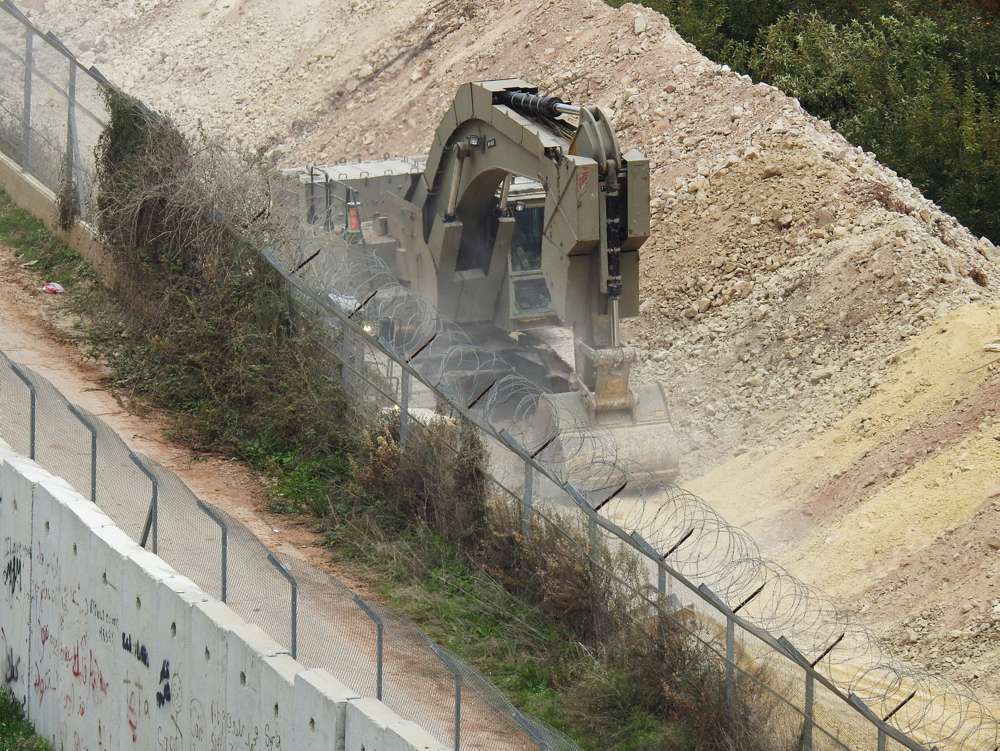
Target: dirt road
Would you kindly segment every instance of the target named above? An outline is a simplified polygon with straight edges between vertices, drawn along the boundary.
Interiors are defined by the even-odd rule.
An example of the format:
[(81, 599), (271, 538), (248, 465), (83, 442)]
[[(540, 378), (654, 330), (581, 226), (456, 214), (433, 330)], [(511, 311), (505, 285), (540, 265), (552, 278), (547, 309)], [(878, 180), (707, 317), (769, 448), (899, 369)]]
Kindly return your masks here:
[[(262, 542), (290, 562), (299, 585), (299, 659), (309, 667), (325, 667), (341, 681), (364, 695), (374, 695), (374, 628), (357, 606), (344, 584), (381, 608), (350, 571), (334, 565), (320, 535), (291, 517), (266, 512), (266, 489), (261, 479), (241, 462), (195, 453), (169, 439), (170, 417), (147, 409), (138, 415), (104, 385), (105, 372), (81, 357), (80, 348), (66, 337), (71, 327), (55, 298), (38, 290), (42, 280), (19, 266), (12, 250), (0, 245), (0, 350), (21, 365), (29, 367), (50, 381), (66, 398), (101, 418), (134, 450), (142, 452), (180, 477), (198, 497), (243, 523)], [(385, 614), (385, 702), (404, 717), (418, 722), (444, 742), (451, 737), (454, 695), (453, 675), (428, 647), (425, 639), (412, 627)], [(274, 596), (275, 589), (285, 586), (243, 533), (231, 524), (229, 553), (231, 571), (228, 604), (245, 618), (262, 626), (281, 642), (288, 622), (287, 600)], [(218, 564), (212, 552), (218, 544), (217, 533), (192, 505), (189, 509), (178, 494), (164, 491), (160, 506), (160, 553), (181, 572), (210, 592), (217, 586)], [(463, 746), (482, 750), (532, 747), (513, 721), (489, 705), (478, 690), (470, 689), (463, 696)], [(100, 504), (115, 519), (127, 517), (135, 499), (115, 498)], [(66, 437), (39, 429), (44, 440), (57, 443)], [(111, 477), (106, 477), (101, 489), (118, 490)], [(192, 524), (190, 515), (204, 523)]]

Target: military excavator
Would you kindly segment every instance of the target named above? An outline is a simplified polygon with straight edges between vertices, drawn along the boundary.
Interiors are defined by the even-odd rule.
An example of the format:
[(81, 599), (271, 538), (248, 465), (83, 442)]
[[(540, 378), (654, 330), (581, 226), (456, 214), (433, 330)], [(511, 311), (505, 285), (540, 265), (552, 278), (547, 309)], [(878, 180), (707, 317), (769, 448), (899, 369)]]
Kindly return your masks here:
[(596, 426), (612, 432), (621, 453), (659, 480), (674, 479), (679, 465), (665, 394), (660, 384), (631, 384), (631, 371), (638, 353), (621, 342), (620, 322), (639, 313), (639, 250), (649, 235), (649, 164), (639, 150), (621, 151), (607, 115), (598, 107), (568, 103), (520, 80), (499, 80), (462, 84), (436, 131), (427, 159), (386, 160), (288, 171), (305, 187), (311, 222), (324, 219), (333, 228), (338, 210), (329, 185), (348, 186), (343, 203), (362, 207), (371, 220), (363, 230), (357, 217), (347, 215), (345, 232), (364, 233), (366, 250), (382, 258), (402, 282), (438, 307), (442, 315), (467, 327), (484, 347), (500, 351), (522, 373), (553, 394), (548, 401), (561, 425)]

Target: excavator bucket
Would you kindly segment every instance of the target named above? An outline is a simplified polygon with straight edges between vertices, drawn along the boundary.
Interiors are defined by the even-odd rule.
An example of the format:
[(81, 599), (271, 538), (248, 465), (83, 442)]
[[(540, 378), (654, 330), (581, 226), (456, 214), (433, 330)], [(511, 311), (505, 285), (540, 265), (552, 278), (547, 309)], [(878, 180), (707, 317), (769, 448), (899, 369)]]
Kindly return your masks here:
[[(634, 404), (631, 409), (596, 411), (588, 393), (577, 391), (548, 395), (536, 418), (536, 434), (541, 438), (547, 435), (559, 435), (546, 457), (551, 461), (564, 463), (566, 476), (576, 476), (605, 461), (618, 464), (625, 463), (633, 469), (630, 482), (644, 486), (659, 482), (672, 482), (679, 476), (680, 454), (665, 395), (659, 383), (634, 385)], [(608, 446), (607, 451), (617, 452), (618, 456), (600, 457), (604, 445)], [(600, 440), (601, 433), (611, 438), (606, 444)]]

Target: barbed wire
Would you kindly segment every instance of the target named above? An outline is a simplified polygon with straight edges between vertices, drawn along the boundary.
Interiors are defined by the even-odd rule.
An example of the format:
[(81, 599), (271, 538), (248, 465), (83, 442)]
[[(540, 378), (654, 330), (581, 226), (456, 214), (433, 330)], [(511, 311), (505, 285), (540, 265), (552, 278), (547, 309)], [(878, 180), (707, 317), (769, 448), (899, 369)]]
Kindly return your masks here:
[[(443, 401), (519, 451), (493, 451), (496, 475), (517, 477), (524, 453), (539, 466), (547, 480), (539, 484), (540, 501), (571, 508), (581, 499), (600, 512), (603, 522), (620, 531), (619, 541), (637, 536), (651, 548), (635, 544), (636, 554), (660, 559), (682, 578), (707, 588), (751, 627), (791, 642), (833, 685), (860, 700), (905, 735), (948, 749), (995, 750), (1000, 739), (997, 719), (970, 688), (897, 659), (867, 626), (840, 610), (833, 600), (764, 556), (748, 532), (730, 524), (703, 499), (675, 485), (659, 481), (630, 458), (608, 430), (593, 426), (585, 417), (560, 411), (546, 388), (521, 371), (514, 359), (479, 345), (471, 332), (442, 316), (433, 304), (402, 284), (378, 255), (362, 244), (354, 245), (308, 221), (300, 193), (253, 175), (233, 173), (233, 189), (271, 201), (271, 213), (282, 227), (270, 249), (284, 271), (329, 300), (396, 362), (413, 368), (431, 388), (427, 395), (435, 404)], [(198, 162), (208, 171), (230, 169), (224, 152)], [(33, 128), (32, 135), (47, 142), (54, 139)], [(218, 210), (224, 214), (227, 198), (220, 193)]]
[[(281, 203), (287, 232), (277, 256), (302, 283), (330, 297), (350, 318), (364, 322), (363, 330), (401, 362), (409, 364), (453, 404), (468, 406), (468, 416), (490, 432), (509, 438), (542, 465), (557, 495), (569, 487), (629, 537), (635, 533), (689, 581), (707, 588), (751, 625), (790, 642), (835, 686), (858, 699), (900, 731), (924, 744), (948, 748), (992, 751), (1000, 741), (1000, 726), (995, 716), (968, 687), (896, 658), (868, 626), (841, 610), (831, 598), (763, 555), (750, 533), (727, 522), (707, 501), (676, 485), (660, 481), (626, 455), (611, 432), (557, 408), (545, 386), (517, 371), (516, 361), (478, 345), (473, 334), (446, 318), (428, 301), (399, 282), (387, 264), (372, 249), (349, 243), (308, 221), (302, 195), (285, 186)], [(627, 489), (604, 504), (605, 498), (623, 485)]]

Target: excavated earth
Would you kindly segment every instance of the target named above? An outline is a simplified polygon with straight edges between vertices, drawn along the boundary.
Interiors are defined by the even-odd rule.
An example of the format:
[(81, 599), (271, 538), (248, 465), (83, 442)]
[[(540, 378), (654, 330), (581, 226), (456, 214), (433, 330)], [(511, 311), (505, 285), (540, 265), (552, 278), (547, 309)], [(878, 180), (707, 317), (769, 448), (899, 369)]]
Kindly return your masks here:
[(644, 355), (639, 378), (663, 380), (672, 395), (675, 422), (685, 447), (685, 483), (758, 537), (765, 552), (811, 583), (825, 588), (881, 631), (902, 655), (973, 685), (997, 709), (1000, 703), (1000, 252), (923, 198), (917, 190), (772, 87), (755, 83), (707, 60), (676, 34), (665, 17), (633, 5), (614, 10), (595, 0), (131, 0), (26, 0), (26, 11), (115, 80), (182, 124), (256, 148), (283, 166), (421, 153), (460, 82), (520, 76), (570, 101), (600, 104), (610, 112), (623, 146), (643, 149), (653, 162), (652, 236), (642, 252), (642, 316), (626, 325), (628, 338)]

